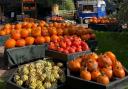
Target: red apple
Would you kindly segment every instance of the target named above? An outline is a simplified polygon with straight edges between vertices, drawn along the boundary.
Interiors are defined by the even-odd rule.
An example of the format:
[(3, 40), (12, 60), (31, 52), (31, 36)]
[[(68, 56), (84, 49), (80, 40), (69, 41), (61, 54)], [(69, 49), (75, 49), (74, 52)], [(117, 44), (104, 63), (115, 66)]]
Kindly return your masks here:
[(61, 41), (60, 43), (60, 47), (65, 48), (66, 48), (66, 42)]
[(59, 47), (57, 50), (61, 52), (65, 51), (64, 50), (63, 48)]
[(75, 49), (73, 48), (71, 48), (67, 51), (69, 51), (69, 53), (75, 53)]
[(81, 52), (82, 50), (82, 48), (76, 48), (76, 52)]
[(67, 50), (62, 51), (66, 54), (69, 54), (69, 51)]
[(87, 43), (84, 43), (82, 47), (82, 49), (83, 51), (88, 50), (90, 49)]

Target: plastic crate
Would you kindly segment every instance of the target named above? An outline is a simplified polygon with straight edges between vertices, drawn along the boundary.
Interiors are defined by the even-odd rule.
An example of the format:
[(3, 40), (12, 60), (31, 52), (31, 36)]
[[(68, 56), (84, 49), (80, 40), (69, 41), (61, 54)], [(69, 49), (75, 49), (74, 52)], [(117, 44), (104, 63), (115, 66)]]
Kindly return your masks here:
[(92, 52), (90, 50), (86, 51), (78, 52), (70, 54), (66, 54), (61, 52), (50, 50), (46, 50), (46, 56), (51, 57), (57, 59), (61, 59), (59, 60), (66, 61), (73, 60), (73, 59), (83, 55), (84, 54), (88, 54)]
[(106, 86), (102, 84), (92, 81), (87, 81), (79, 77), (79, 74), (75, 73), (77, 74), (74, 73), (73, 75), (69, 70), (68, 68), (67, 70), (67, 85), (74, 89), (86, 89), (84, 88), (89, 89), (124, 89), (125, 86), (128, 85), (128, 72), (126, 71), (127, 76), (121, 79), (117, 78), (114, 78), (113, 81), (112, 81), (107, 85)]

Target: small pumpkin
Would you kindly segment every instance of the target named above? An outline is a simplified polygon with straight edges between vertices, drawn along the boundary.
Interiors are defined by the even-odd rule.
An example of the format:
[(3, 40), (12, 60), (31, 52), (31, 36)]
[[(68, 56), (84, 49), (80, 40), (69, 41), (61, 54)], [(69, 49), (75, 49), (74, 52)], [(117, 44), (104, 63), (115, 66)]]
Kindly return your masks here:
[(51, 38), (48, 36), (43, 37), (45, 38), (45, 42), (48, 43), (50, 42)]
[(104, 68), (100, 70), (102, 71), (101, 72), (108, 76), (110, 80), (112, 77), (113, 73), (112, 69)]
[(110, 81), (109, 80), (108, 76), (104, 75), (101, 75), (97, 77), (97, 82), (105, 85), (108, 85)]
[(5, 24), (4, 28), (7, 29), (11, 29), (11, 24), (7, 23), (9, 24)]
[(30, 37), (26, 37), (25, 39), (26, 45), (32, 45), (34, 42), (34, 37), (28, 36)]
[(117, 67), (113, 69), (113, 72), (116, 77), (121, 78), (125, 77), (125, 72), (123, 68), (119, 68)]
[(21, 33), (21, 37), (24, 38), (28, 37), (29, 35), (29, 31), (26, 29), (22, 29), (20, 35)]
[(38, 44), (43, 44), (45, 42), (45, 38), (43, 36), (39, 36), (35, 38), (35, 43)]
[(31, 35), (34, 37), (42, 36), (41, 35), (41, 27), (38, 27), (36, 28), (31, 31)]
[(80, 76), (82, 79), (90, 81), (91, 79), (91, 73), (85, 69), (80, 72)]
[(99, 67), (102, 67), (100, 68), (105, 67), (112, 66), (112, 62), (110, 58), (106, 55), (100, 55), (97, 60), (99, 65)]
[(80, 71), (81, 65), (79, 61), (72, 60), (68, 62), (68, 68), (72, 71), (76, 72)]
[(58, 42), (59, 38), (57, 35), (52, 35), (51, 37), (51, 41), (54, 42)]
[(17, 47), (21, 47), (25, 46), (25, 40), (24, 39), (20, 39), (16, 41), (16, 45)]
[(0, 30), (0, 36), (2, 36), (6, 35), (6, 32), (4, 30)]
[(90, 59), (97, 60), (98, 56), (97, 54), (93, 52), (94, 53), (91, 53), (87, 55), (87, 59)]
[(11, 38), (16, 39), (14, 40), (19, 40), (21, 38), (21, 34), (18, 32), (14, 32), (11, 34)]
[(116, 61), (116, 57), (115, 54), (110, 51), (103, 53), (108, 56), (111, 60), (113, 65), (114, 65), (117, 60)]
[(14, 48), (16, 44), (16, 41), (13, 39), (8, 39), (5, 43), (5, 48)]
[(98, 64), (95, 60), (91, 59), (87, 59), (85, 62), (86, 66), (89, 71), (97, 70), (98, 68)]
[(22, 24), (19, 24), (19, 23), (15, 25), (15, 29), (21, 29), (22, 28)]
[(95, 70), (91, 72), (91, 76), (92, 80), (97, 80), (97, 77), (102, 74), (101, 73), (99, 70)]

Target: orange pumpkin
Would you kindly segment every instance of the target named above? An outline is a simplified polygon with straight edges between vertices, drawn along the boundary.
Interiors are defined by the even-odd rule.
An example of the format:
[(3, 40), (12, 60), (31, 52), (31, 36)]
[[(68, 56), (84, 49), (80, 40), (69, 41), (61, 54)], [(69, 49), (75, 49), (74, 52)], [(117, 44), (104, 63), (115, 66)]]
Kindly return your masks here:
[(98, 56), (96, 53), (90, 53), (92, 54), (88, 54), (87, 59), (90, 59), (97, 60)]
[(21, 29), (22, 28), (22, 24), (16, 24), (15, 27), (15, 29)]
[(34, 42), (34, 37), (29, 37), (31, 36), (25, 38), (26, 45), (32, 45)]
[(41, 36), (41, 27), (37, 27), (37, 28), (32, 30), (31, 33), (32, 36), (35, 37)]
[(86, 70), (82, 70), (80, 73), (80, 76), (82, 79), (90, 81), (91, 79), (91, 73)]
[(55, 27), (52, 27), (48, 29), (50, 35), (57, 35), (57, 31)]
[(68, 62), (68, 66), (70, 70), (76, 72), (80, 71), (81, 65), (79, 61), (72, 60)]
[(8, 39), (5, 43), (5, 48), (11, 48), (15, 47), (16, 43), (17, 42), (13, 39)]
[(117, 68), (113, 68), (113, 72), (116, 77), (121, 78), (125, 77), (125, 72), (123, 68), (121, 68), (115, 67)]
[(99, 67), (102, 67), (100, 68), (105, 67), (112, 66), (112, 62), (110, 58), (108, 56), (104, 55), (100, 55), (97, 60), (99, 65)]
[(26, 28), (31, 28), (32, 26), (32, 24), (30, 22), (26, 24)]
[(84, 62), (86, 62), (87, 69), (90, 71), (93, 71), (98, 69), (98, 64), (95, 60), (91, 59), (88, 59)]
[(11, 30), (12, 29), (4, 29), (7, 35), (10, 34)]
[(57, 32), (58, 35), (63, 35), (63, 30), (62, 29), (58, 29)]
[(11, 25), (9, 24), (5, 24), (4, 28), (7, 29), (11, 29)]
[(110, 51), (103, 53), (108, 56), (111, 60), (113, 65), (114, 65), (117, 60), (116, 61), (116, 57), (115, 54)]
[(92, 80), (96, 80), (99, 75), (101, 75), (101, 72), (99, 70), (95, 70), (91, 72), (91, 76)]
[(109, 84), (109, 80), (108, 76), (105, 75), (101, 75), (97, 77), (97, 82), (102, 84), (107, 85)]
[(45, 38), (43, 36), (39, 36), (35, 38), (35, 43), (38, 44), (43, 44), (45, 42)]
[(11, 29), (15, 29), (15, 25), (13, 23), (11, 26)]
[(19, 40), (21, 38), (21, 34), (18, 32), (14, 32), (11, 34), (11, 38), (16, 39), (14, 40)]
[(16, 41), (16, 45), (17, 47), (21, 47), (25, 46), (25, 40), (24, 39), (20, 39)]
[(48, 30), (46, 29), (42, 29), (41, 31), (41, 35), (44, 36), (48, 36), (49, 34)]
[(51, 38), (48, 36), (43, 37), (45, 38), (45, 42), (48, 43), (49, 43)]
[(22, 29), (20, 33), (22, 38), (25, 38), (29, 36), (29, 31), (26, 29)]
[(59, 39), (60, 38), (56, 35), (52, 35), (51, 38), (52, 43), (53, 42), (57, 42)]
[(6, 35), (6, 32), (4, 30), (0, 30), (0, 36), (2, 36)]
[(110, 80), (112, 77), (113, 73), (112, 69), (104, 68), (100, 70), (102, 71), (101, 72), (108, 76)]

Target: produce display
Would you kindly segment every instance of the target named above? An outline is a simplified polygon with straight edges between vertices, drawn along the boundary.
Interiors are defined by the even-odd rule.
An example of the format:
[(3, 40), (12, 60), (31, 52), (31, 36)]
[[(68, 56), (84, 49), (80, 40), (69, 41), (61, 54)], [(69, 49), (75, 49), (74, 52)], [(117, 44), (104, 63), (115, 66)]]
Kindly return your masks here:
[(12, 24), (6, 24), (0, 31), (0, 35), (2, 36), (11, 34), (10, 35), (10, 39), (8, 39), (5, 43), (5, 47), (7, 48), (20, 47), (28, 45), (37, 44), (41, 44), (45, 43), (54, 42), (58, 39), (59, 39), (63, 38), (61, 37), (66, 35), (70, 36), (75, 35), (79, 37), (84, 41), (90, 40), (91, 39), (95, 39), (96, 36), (95, 35), (92, 31), (91, 29), (81, 26), (71, 24), (63, 23), (59, 23), (53, 22), (55, 23), (49, 23), (49, 24), (44, 21), (40, 21), (39, 23), (30, 22), (26, 22), (20, 23), (13, 25), (15, 24), (10, 25)]
[(98, 18), (94, 17), (90, 19), (89, 22), (89, 23), (100, 24), (113, 24), (118, 22), (116, 18), (110, 18), (104, 17), (100, 17)]
[(23, 2), (34, 2), (34, 0), (23, 0)]
[(59, 16), (52, 16), (50, 19), (50, 20), (55, 21), (63, 21), (65, 19), (63, 17)]
[(126, 71), (125, 71), (123, 66), (117, 59), (115, 55), (115, 54), (110, 51), (106, 52), (104, 54), (98, 55), (95, 53), (93, 53), (85, 55), (82, 56), (68, 62), (68, 67), (70, 71), (71, 72), (75, 74), (75, 73), (79, 73), (79, 77), (85, 80), (92, 81), (94, 81), (102, 84), (107, 85), (111, 82), (114, 81), (115, 78), (119, 80), (122, 78), (124, 78), (126, 75)]
[(22, 8), (25, 10), (35, 10), (35, 6), (31, 7), (25, 6)]
[(19, 67), (17, 71), (14, 75), (14, 77), (12, 81), (13, 81), (19, 86), (30, 89), (46, 89), (55, 88), (59, 85), (57, 84), (61, 84), (65, 82), (65, 76), (64, 67), (63, 63), (60, 62), (56, 63), (50, 60), (46, 59), (42, 60), (39, 60), (35, 62), (29, 63), (31, 64), (26, 64)]
[(80, 39), (79, 37), (75, 36), (65, 36), (63, 37), (62, 38), (62, 39), (51, 42), (50, 41), (49, 48), (51, 50), (53, 50), (65, 53), (66, 54), (68, 54), (78, 52), (89, 50), (88, 44)]

